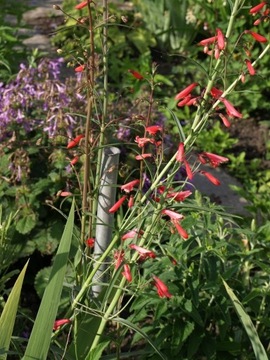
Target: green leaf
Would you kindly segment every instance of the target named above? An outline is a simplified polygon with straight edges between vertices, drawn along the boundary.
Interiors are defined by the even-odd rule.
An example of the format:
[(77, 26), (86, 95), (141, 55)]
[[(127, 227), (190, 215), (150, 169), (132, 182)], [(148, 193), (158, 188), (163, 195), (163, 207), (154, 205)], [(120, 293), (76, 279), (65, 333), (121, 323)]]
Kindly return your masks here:
[(23, 234), (27, 234), (28, 233), (35, 227), (36, 223), (36, 216), (34, 212), (32, 212), (28, 214), (24, 214), (23, 218), (19, 219), (16, 225), (16, 229), (19, 233)]
[(125, 319), (121, 318), (114, 318), (113, 321), (117, 322), (125, 326), (138, 333), (152, 346), (155, 351), (160, 357), (161, 359), (166, 360), (168, 359), (160, 352), (156, 346), (151, 340), (148, 335), (144, 332), (138, 327), (132, 323)]
[(49, 350), (53, 325), (57, 315), (58, 306), (59, 306), (68, 259), (73, 231), (74, 217), (74, 201), (73, 201), (67, 221), (59, 246), (54, 262), (48, 284), (44, 293), (34, 325), (30, 337), (23, 360), (32, 360), (36, 359), (41, 360), (46, 360)]
[(251, 342), (255, 356), (257, 360), (268, 360), (268, 357), (264, 348), (260, 340), (257, 332), (248, 314), (246, 313), (242, 304), (235, 295), (233, 291), (223, 279), (222, 280), (225, 288), (232, 302), (238, 316), (244, 327)]
[(106, 341), (99, 344), (92, 350), (86, 360), (96, 360), (100, 358), (104, 349), (110, 344), (110, 341)]
[(29, 260), (28, 260), (18, 277), (14, 285), (6, 303), (0, 318), (0, 359), (5, 360), (7, 356), (6, 352), (8, 351), (11, 339), (13, 329), (16, 317), (18, 306), (21, 290), (25, 274), (28, 264)]
[(86, 360), (89, 353), (89, 350), (98, 330), (101, 321), (101, 317), (91, 316), (90, 317), (89, 313), (81, 313), (76, 316), (74, 324), (74, 340), (69, 348), (67, 353), (71, 358), (79, 360)]

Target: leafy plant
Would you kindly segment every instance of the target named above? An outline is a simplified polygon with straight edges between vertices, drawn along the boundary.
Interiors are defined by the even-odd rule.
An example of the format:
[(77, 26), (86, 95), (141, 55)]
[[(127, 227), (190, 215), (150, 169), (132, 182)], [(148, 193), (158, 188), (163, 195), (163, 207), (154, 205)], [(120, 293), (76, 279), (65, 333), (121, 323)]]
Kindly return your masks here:
[[(268, 242), (262, 240), (269, 227), (241, 226), (239, 218), (225, 212), (193, 189), (193, 177), (199, 173), (215, 186), (222, 185), (220, 180), (199, 166), (217, 167), (230, 159), (209, 151), (200, 138), (211, 140), (206, 131), (212, 128), (218, 142), (230, 142), (217, 124), (229, 127), (232, 118), (241, 120), (243, 113), (232, 102), (233, 89), (240, 86), (243, 77), (253, 76), (258, 61), (266, 56), (270, 46), (264, 36), (247, 28), (239, 34), (235, 31), (241, 28), (237, 20), (245, 8), (245, 0), (232, 1), (222, 14), (229, 21), (214, 30), (214, 35), (198, 41), (204, 62), (190, 61), (200, 72), (187, 70), (185, 85), (171, 100), (169, 94), (163, 97), (162, 80), (167, 77), (158, 74), (158, 67), (154, 62), (148, 71), (131, 67), (127, 69), (128, 80), (123, 80), (121, 95), (128, 94), (122, 99), (110, 90), (116, 87), (110, 83), (110, 46), (121, 34), (109, 15), (108, 1), (104, 0), (102, 10), (92, 0), (76, 4), (70, 19), (80, 28), (71, 56), (78, 82), (61, 83), (58, 78), (58, 63), (46, 61), (36, 67), (23, 68), (13, 86), (15, 94), (24, 93), (28, 101), (26, 108), (15, 96), (4, 111), (13, 111), (17, 117), (17, 123), (8, 116), (1, 134), (5, 145), (1, 148), (6, 165), (11, 161), (13, 166), (3, 166), (4, 175), (13, 185), (10, 193), (6, 183), (2, 189), (6, 208), (10, 200), (14, 208), (19, 207), (20, 217), (15, 228), (42, 243), (50, 239), (49, 249), (53, 252), (59, 237), (52, 235), (52, 223), (58, 225), (58, 219), (42, 216), (39, 200), (45, 198), (53, 210), (59, 205), (59, 215), (63, 216), (72, 202), (66, 226), (55, 257), (48, 284), (44, 290), (45, 270), (40, 271), (35, 283), (42, 300), (30, 337), (21, 357), (25, 359), (35, 358), (98, 359), (102, 357), (117, 358), (126, 357), (143, 358), (228, 359), (252, 359), (251, 345), (258, 358), (258, 348), (263, 357), (267, 351), (269, 327), (267, 302), (269, 297)], [(240, 41), (247, 44), (245, 49), (257, 55), (252, 63), (250, 55), (245, 62), (238, 47)], [(263, 3), (249, 12), (268, 18), (268, 4)], [(138, 50), (148, 48), (142, 42), (144, 31), (137, 31), (135, 44)], [(31, 80), (30, 92), (17, 85), (23, 77)], [(40, 230), (37, 223), (49, 219), (50, 232)], [(82, 109), (82, 114), (73, 108), (74, 95)], [(131, 96), (125, 87), (129, 82), (135, 90)], [(42, 78), (42, 88), (31, 83), (36, 79)], [(225, 151), (228, 145), (221, 143), (219, 151)], [(163, 81), (173, 90), (173, 81)], [(235, 293), (244, 305), (238, 306)], [(37, 120), (33, 123), (24, 120), (28, 117)], [(196, 147), (198, 156), (190, 156)], [(235, 305), (236, 312), (232, 309), (231, 299)], [(36, 148), (42, 145), (41, 155)], [(227, 72), (231, 64), (234, 72)], [(66, 168), (66, 156), (70, 165)], [(49, 117), (43, 118), (44, 110)], [(180, 112), (183, 107), (190, 109)]]

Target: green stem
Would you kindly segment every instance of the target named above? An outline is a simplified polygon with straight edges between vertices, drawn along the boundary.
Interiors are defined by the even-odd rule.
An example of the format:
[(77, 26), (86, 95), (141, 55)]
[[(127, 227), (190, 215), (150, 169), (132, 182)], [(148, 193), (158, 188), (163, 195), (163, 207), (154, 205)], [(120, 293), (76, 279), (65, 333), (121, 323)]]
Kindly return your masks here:
[(84, 171), (83, 185), (82, 204), (82, 211), (81, 234), (81, 244), (82, 246), (85, 240), (86, 218), (86, 213), (88, 209), (88, 201), (89, 181), (90, 159), (89, 153), (90, 153), (89, 135), (91, 132), (91, 117), (93, 100), (91, 95), (88, 95), (87, 116), (86, 120), (85, 135), (85, 145), (84, 152), (85, 150)]
[[(108, 108), (108, 0), (103, 0), (103, 35), (102, 47), (103, 49), (103, 87), (104, 91), (103, 102), (103, 107), (100, 127), (99, 142), (97, 158), (97, 162), (95, 180), (95, 188), (96, 192), (99, 187), (100, 180), (101, 176), (101, 165), (102, 161), (103, 147), (105, 142), (105, 138), (104, 134), (106, 125)], [(94, 199), (92, 209), (92, 213), (95, 215), (97, 213), (97, 209), (98, 205), (97, 196), (94, 196)], [(95, 225), (96, 219), (93, 215), (92, 220), (92, 232), (94, 232)]]
[[(188, 136), (185, 142), (185, 145), (190, 142), (190, 139), (195, 136), (195, 134), (205, 123), (213, 109), (213, 106), (202, 118), (202, 114), (204, 111), (204, 107), (206, 103), (207, 99), (217, 77), (219, 73), (219, 69), (222, 64), (222, 59), (226, 50), (226, 47), (220, 55), (213, 70), (212, 75), (209, 79), (202, 100), (201, 104), (198, 108), (195, 117), (194, 121), (192, 125), (191, 132)], [(235, 18), (239, 10), (243, 4), (243, 0), (241, 1), (237, 0), (239, 1), (235, 1), (231, 14), (228, 25), (227, 30), (225, 35), (228, 40), (231, 35), (233, 29), (233, 25), (235, 21)]]
[[(88, 199), (88, 195), (91, 191), (91, 187), (89, 179), (90, 169), (90, 163), (91, 159), (90, 154), (90, 145), (92, 129), (91, 126), (91, 120), (93, 105), (94, 98), (93, 97), (94, 88), (95, 68), (95, 47), (93, 31), (93, 23), (92, 10), (89, 1), (88, 3), (89, 32), (90, 44), (90, 53), (89, 63), (87, 67), (88, 97), (87, 114), (85, 132), (85, 147), (84, 174), (83, 183), (82, 206), (82, 212), (81, 235), (81, 244), (83, 244), (85, 239), (86, 231), (86, 216), (87, 211), (91, 214), (91, 206)], [(88, 234), (91, 236), (91, 233)]]
[[(93, 349), (98, 345), (101, 335), (102, 335), (107, 322), (109, 320), (113, 318), (113, 316), (110, 316), (115, 308), (122, 294), (123, 289), (125, 285), (126, 281), (125, 277), (124, 276), (121, 280), (117, 290), (111, 302), (104, 315), (103, 316), (95, 337), (91, 346), (90, 353), (92, 349)], [(160, 216), (160, 211), (161, 205), (159, 204), (153, 215), (151, 223), (146, 229), (140, 241), (139, 246), (143, 246), (145, 242), (149, 237), (151, 233), (152, 228), (154, 227)], [(139, 255), (135, 253), (132, 257), (130, 262), (133, 263), (137, 260), (138, 256)]]

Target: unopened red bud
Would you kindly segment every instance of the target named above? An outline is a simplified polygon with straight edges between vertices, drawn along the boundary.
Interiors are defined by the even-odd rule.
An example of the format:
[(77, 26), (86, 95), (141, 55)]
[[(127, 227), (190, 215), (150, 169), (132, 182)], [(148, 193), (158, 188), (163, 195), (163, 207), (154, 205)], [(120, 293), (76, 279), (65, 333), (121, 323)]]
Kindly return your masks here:
[(250, 9), (249, 13), (251, 14), (255, 14), (259, 12), (259, 11), (268, 3), (264, 1), (255, 6)]

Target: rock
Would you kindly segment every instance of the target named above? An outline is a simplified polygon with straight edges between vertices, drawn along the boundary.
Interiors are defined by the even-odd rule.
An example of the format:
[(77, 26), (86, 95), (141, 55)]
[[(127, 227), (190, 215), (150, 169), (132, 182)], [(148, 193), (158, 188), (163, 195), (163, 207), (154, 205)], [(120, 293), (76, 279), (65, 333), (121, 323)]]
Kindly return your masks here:
[(23, 44), (30, 48), (34, 48), (33, 49), (37, 48), (40, 50), (50, 51), (51, 47), (50, 41), (48, 37), (45, 35), (36, 34), (28, 38), (23, 41)]
[(219, 180), (221, 184), (217, 186), (211, 183), (203, 174), (197, 173), (192, 181), (192, 183), (202, 194), (207, 196), (215, 203), (223, 206), (227, 212), (243, 216), (248, 216), (250, 215), (245, 206), (248, 206), (248, 201), (242, 197), (235, 191), (232, 188), (232, 186), (242, 187), (240, 183), (234, 178), (227, 173), (221, 168), (214, 168), (205, 165), (201, 165), (200, 170), (206, 171), (210, 173), (214, 176)]
[(49, 37), (57, 27), (58, 25), (62, 23), (64, 18), (63, 14), (59, 11), (54, 9), (53, 5), (61, 5), (62, 1), (56, 0), (49, 0), (45, 1), (37, 0), (31, 0), (27, 2), (27, 6), (31, 7), (33, 6), (37, 6), (36, 8), (25, 12), (23, 15), (23, 20), (27, 26), (31, 26), (31, 29), (27, 28), (24, 33), (29, 34), (28, 38), (23, 41), (23, 44), (32, 49), (36, 48), (39, 50), (45, 51), (50, 53), (52, 50)]
[(36, 9), (30, 10), (24, 13), (23, 16), (23, 20), (29, 25), (36, 25), (39, 20), (40, 19), (54, 17), (58, 16), (62, 16), (62, 13), (52, 8), (42, 7), (37, 7)]

